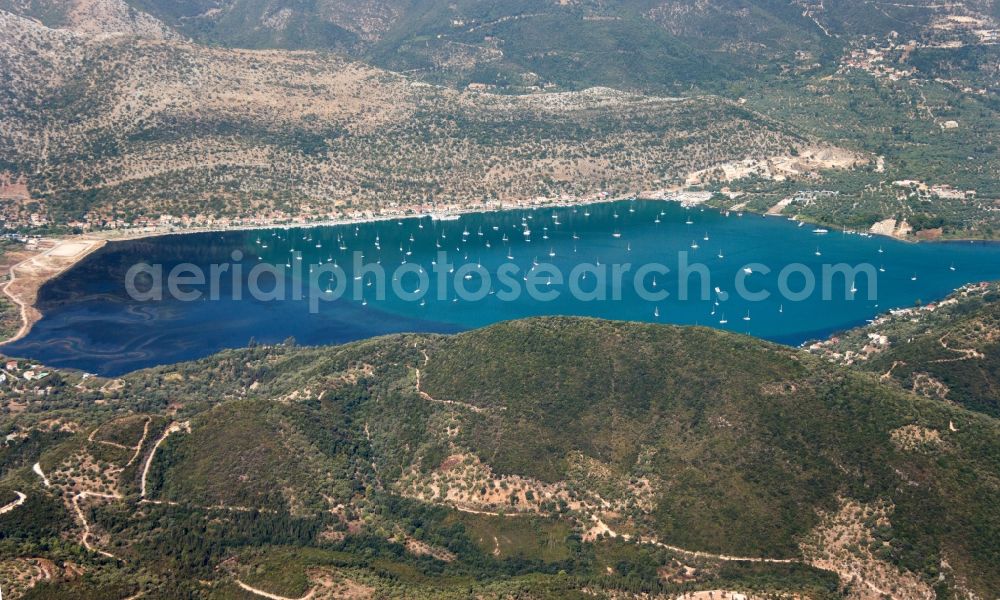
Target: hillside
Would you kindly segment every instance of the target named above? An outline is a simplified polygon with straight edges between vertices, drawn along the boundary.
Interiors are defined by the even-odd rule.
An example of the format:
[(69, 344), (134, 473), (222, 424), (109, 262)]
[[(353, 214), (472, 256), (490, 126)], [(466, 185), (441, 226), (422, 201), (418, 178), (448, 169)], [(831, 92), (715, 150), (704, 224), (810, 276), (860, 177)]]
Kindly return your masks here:
[(36, 584), (27, 597), (81, 597), (96, 585), (154, 597), (240, 597), (240, 584), (289, 597), (379, 590), (389, 596), (458, 597), (470, 590), (483, 597), (574, 597), (585, 589), (598, 596), (644, 591), (671, 597), (696, 589), (858, 598), (993, 595), (1000, 558), (996, 474), (1000, 468), (999, 425), (989, 416), (911, 393), (796, 350), (713, 330), (556, 318), (512, 322), (454, 336), (395, 336), (333, 348), (251, 347), (192, 363), (140, 372), (112, 381), (57, 372), (41, 382), (11, 381), (3, 390), (3, 432), (10, 435), (0, 454), (0, 503), (27, 499), (0, 518), (0, 577), (17, 570)]
[[(438, 88), (328, 54), (216, 49), (167, 40), (83, 36), (64, 30), (54, 30), (0, 11), (0, 73), (3, 79), (0, 167), (26, 178), (31, 199), (56, 223), (76, 222), (95, 227), (160, 222), (161, 215), (194, 223), (233, 218), (276, 220), (294, 215), (328, 218), (446, 206), (468, 206), (657, 189), (678, 185), (686, 173), (731, 160), (778, 158), (814, 145), (811, 140), (733, 102), (711, 96), (680, 99), (629, 94), (604, 88), (528, 96), (503, 96)], [(820, 169), (826, 163), (801, 159), (803, 170)]]
[(301, 1), (0, 0), (0, 112), (0, 216), (9, 230), (57, 232), (149, 226), (168, 228), (332, 219), (517, 203), (656, 194), (688, 188), (716, 192), (714, 206), (764, 212), (784, 201), (782, 213), (815, 223), (919, 239), (1000, 237), (998, 135), (996, 9), (989, 1), (940, 4), (740, 2), (626, 2), (331, 0)]
[[(785, 70), (835, 66), (845, 48), (895, 35), (907, 40), (939, 36), (950, 18), (990, 21), (995, 15), (994, 2), (972, 0), (942, 5), (935, 3), (764, 1), (724, 0), (696, 1), (629, 0), (557, 2), (553, 0), (480, 1), (344, 0), (291, 1), (219, 0), (128, 0), (131, 6), (191, 38), (206, 44), (252, 48), (335, 49), (368, 59), (382, 67), (414, 73), (433, 81), (464, 85), (470, 83), (518, 87), (554, 85), (574, 89), (595, 85), (655, 91), (684, 89), (687, 85), (719, 85), (735, 79), (781, 74)], [(76, 4), (94, 4), (93, 0), (76, 0)], [(103, 0), (123, 4), (126, 0)]]
[(904, 387), (924, 396), (956, 404), (1000, 418), (1000, 286), (994, 283), (966, 286), (940, 302), (897, 311), (879, 318), (868, 326), (847, 332), (828, 341), (812, 345), (811, 350), (834, 361), (854, 365), (881, 375), (881, 379), (895, 381)]

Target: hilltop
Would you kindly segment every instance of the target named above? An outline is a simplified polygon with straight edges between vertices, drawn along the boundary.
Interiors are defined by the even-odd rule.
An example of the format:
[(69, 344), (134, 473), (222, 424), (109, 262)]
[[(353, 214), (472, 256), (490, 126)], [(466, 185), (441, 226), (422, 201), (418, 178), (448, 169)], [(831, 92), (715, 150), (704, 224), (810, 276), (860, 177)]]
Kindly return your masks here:
[(915, 395), (807, 353), (713, 330), (561, 318), (509, 322), (454, 336), (394, 336), (332, 348), (254, 347), (110, 381), (57, 372), (38, 383), (11, 382), (4, 395), (4, 428), (9, 440), (0, 455), (0, 489), (28, 498), (3, 517), (3, 572), (20, 569), (36, 595), (81, 597), (95, 585), (156, 597), (234, 597), (239, 583), (288, 597), (348, 588), (451, 598), (471, 589), (483, 596), (572, 597), (585, 589), (599, 596), (644, 591), (671, 597), (692, 589), (724, 589), (824, 598), (843, 593), (856, 598), (990, 595), (998, 589), (997, 422), (990, 416)]

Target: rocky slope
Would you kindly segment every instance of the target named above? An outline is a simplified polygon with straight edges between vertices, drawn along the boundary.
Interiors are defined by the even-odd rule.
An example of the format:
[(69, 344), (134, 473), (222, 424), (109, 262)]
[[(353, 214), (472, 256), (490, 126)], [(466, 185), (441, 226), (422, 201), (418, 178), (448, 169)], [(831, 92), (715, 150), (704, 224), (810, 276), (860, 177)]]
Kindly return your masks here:
[(363, 64), (312, 52), (224, 50), (168, 40), (87, 36), (49, 27), (0, 11), (0, 62), (3, 82), (0, 168), (26, 176), (29, 193), (58, 222), (86, 219), (90, 224), (157, 221), (162, 214), (193, 217), (331, 216), (433, 205), (468, 205), (663, 188), (682, 182), (684, 174), (723, 162), (779, 156), (814, 143), (737, 104), (712, 96), (681, 99), (634, 95), (603, 88), (535, 96), (502, 96), (432, 87)]

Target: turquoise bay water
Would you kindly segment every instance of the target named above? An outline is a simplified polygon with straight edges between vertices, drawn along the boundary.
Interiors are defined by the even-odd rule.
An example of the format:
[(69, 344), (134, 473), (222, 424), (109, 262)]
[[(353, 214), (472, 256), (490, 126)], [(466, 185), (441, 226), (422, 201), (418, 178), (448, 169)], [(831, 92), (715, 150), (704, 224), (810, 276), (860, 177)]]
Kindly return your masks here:
[[(252, 339), (267, 344), (293, 337), (301, 344), (334, 344), (394, 332), (455, 332), (504, 320), (541, 315), (573, 315), (716, 327), (793, 345), (854, 326), (890, 308), (937, 300), (964, 283), (1000, 278), (1000, 245), (970, 242), (911, 244), (832, 231), (824, 235), (782, 218), (729, 214), (659, 201), (624, 201), (597, 205), (471, 214), (456, 220), (436, 221), (427, 217), (308, 229), (277, 229), (177, 235), (110, 244), (43, 288), (38, 303), (45, 316), (26, 338), (3, 347), (6, 354), (106, 375), (205, 356), (224, 348), (244, 346)], [(225, 264), (229, 269), (219, 278), (218, 299), (208, 299), (209, 285), (181, 285), (182, 291), (203, 290), (203, 297), (189, 302), (168, 296), (154, 301), (132, 299), (125, 289), (126, 271), (139, 261), (162, 266), (164, 276), (180, 263), (191, 263), (209, 273), (209, 264)], [(260, 264), (272, 264), (288, 275), (282, 287), (286, 300), (272, 301), (251, 297), (246, 288), (247, 273)], [(329, 275), (319, 279), (320, 287), (294, 300), (294, 290), (309, 279), (309, 265), (344, 268), (345, 296), (334, 301), (321, 300)], [(592, 272), (576, 280), (584, 293), (595, 289), (601, 269), (608, 273), (605, 301), (573, 295), (568, 280), (575, 266), (590, 263)], [(806, 270), (814, 275), (817, 289), (804, 300), (779, 294), (779, 273), (790, 264), (800, 265), (787, 284), (796, 293), (803, 288)], [(824, 286), (823, 264), (869, 265), (875, 281), (861, 275), (852, 282), (840, 275)], [(378, 299), (375, 274), (355, 280), (353, 257), (363, 252), (363, 263), (386, 269), (387, 297)], [(649, 273), (640, 281), (647, 294), (636, 289), (635, 271), (648, 264), (663, 264), (670, 272)], [(682, 300), (681, 260), (703, 269), (687, 277), (689, 297)], [(392, 293), (394, 271), (403, 265), (412, 272), (401, 275), (396, 285), (419, 299), (408, 300)], [(457, 298), (456, 284), (475, 292), (489, 279), (480, 300)], [(536, 264), (534, 287), (552, 300), (527, 294), (525, 275)], [(768, 292), (770, 297), (761, 301), (737, 294), (740, 278), (749, 292)], [(618, 289), (611, 275), (614, 264), (624, 271)], [(444, 271), (440, 253), (455, 266), (456, 273)], [(274, 288), (274, 278), (259, 279), (265, 291)], [(523, 292), (514, 299), (505, 299), (516, 285)], [(243, 272), (234, 285), (232, 273), (238, 266)], [(511, 274), (504, 280), (497, 275), (502, 268)], [(668, 292), (666, 299), (648, 296)]]

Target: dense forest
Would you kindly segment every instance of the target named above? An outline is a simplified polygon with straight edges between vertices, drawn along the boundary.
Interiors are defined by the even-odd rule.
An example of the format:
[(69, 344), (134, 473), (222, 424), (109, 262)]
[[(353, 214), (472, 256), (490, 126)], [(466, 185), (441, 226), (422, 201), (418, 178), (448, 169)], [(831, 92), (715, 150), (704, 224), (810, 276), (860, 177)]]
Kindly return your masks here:
[(28, 499), (0, 517), (2, 572), (31, 597), (99, 597), (110, 588), (155, 597), (240, 597), (242, 584), (291, 598), (314, 590), (446, 597), (481, 596), (575, 597), (581, 590), (676, 595), (695, 589), (724, 589), (835, 598), (864, 583), (945, 595), (996, 590), (1000, 532), (995, 477), (1000, 456), (995, 418), (922, 396), (801, 351), (707, 329), (554, 318), (512, 322), (454, 336), (394, 336), (332, 348), (256, 345), (196, 362), (142, 371), (114, 381), (61, 372), (4, 394), (1, 503)]

